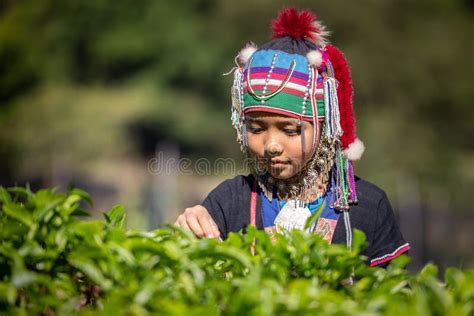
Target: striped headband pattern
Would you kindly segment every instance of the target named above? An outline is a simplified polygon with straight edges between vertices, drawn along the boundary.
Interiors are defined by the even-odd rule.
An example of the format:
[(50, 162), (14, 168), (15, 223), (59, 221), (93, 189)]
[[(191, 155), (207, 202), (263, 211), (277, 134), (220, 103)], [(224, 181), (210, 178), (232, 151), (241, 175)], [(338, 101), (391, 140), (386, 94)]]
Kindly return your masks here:
[(317, 111), (318, 120), (324, 120), (325, 115), (324, 92), (324, 82), (323, 78), (316, 68), (311, 66), (306, 57), (298, 54), (292, 54), (277, 50), (259, 50), (254, 53), (248, 63), (245, 65), (242, 78), (243, 82), (242, 86), (243, 90), (243, 109), (244, 113), (259, 111), (273, 112), (308, 121), (313, 121), (313, 112)]

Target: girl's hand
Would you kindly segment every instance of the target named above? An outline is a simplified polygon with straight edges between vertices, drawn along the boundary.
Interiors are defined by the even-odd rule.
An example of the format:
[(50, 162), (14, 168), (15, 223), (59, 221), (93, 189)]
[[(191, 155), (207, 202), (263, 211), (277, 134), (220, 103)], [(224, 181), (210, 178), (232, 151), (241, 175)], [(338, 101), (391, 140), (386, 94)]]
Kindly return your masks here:
[(186, 208), (184, 212), (179, 216), (174, 224), (185, 229), (189, 230), (194, 233), (197, 237), (201, 238), (205, 237), (210, 238), (220, 238), (220, 233), (219, 228), (209, 214), (206, 208), (200, 205), (198, 205), (188, 208)]

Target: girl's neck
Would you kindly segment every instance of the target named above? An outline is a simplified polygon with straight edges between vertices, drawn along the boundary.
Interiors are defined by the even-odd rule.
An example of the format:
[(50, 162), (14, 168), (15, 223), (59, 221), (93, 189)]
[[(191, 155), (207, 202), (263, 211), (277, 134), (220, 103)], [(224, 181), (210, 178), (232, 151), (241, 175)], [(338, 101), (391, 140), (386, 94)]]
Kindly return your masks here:
[[(295, 196), (286, 190), (281, 191), (277, 189), (276, 192), (278, 198), (284, 200), (296, 199), (301, 201), (305, 203), (310, 203), (321, 197), (325, 195), (327, 190), (328, 185), (328, 181), (321, 181), (324, 179), (318, 178), (316, 182), (308, 189), (303, 192), (297, 195), (299, 196)], [(288, 185), (288, 187), (291, 187), (291, 181)]]

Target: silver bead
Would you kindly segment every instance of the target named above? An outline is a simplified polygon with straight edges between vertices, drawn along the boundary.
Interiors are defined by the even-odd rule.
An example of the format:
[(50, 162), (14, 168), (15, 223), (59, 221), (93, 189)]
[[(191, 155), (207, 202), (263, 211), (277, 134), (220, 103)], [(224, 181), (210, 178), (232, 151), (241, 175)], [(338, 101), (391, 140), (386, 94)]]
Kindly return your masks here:
[(285, 183), (281, 182), (278, 182), (277, 184), (277, 188), (281, 191), (285, 190), (286, 188), (286, 187)]

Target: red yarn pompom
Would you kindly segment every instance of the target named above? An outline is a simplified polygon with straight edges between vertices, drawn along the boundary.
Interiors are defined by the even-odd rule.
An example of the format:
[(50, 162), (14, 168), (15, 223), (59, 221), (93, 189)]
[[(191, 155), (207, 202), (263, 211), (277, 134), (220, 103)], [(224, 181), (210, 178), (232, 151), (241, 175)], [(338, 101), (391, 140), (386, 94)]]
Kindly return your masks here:
[(341, 140), (343, 149), (346, 149), (349, 145), (355, 141), (356, 137), (355, 124), (355, 120), (353, 108), (353, 88), (350, 70), (346, 60), (342, 52), (332, 45), (327, 45), (325, 48), (329, 56), (329, 59), (334, 70), (335, 79), (338, 81), (337, 93), (339, 105), (340, 117), (340, 123), (343, 130), (343, 135), (341, 136)]
[(316, 15), (310, 11), (305, 10), (301, 11), (298, 11), (294, 8), (285, 8), (279, 12), (278, 18), (272, 21), (272, 38), (279, 38), (289, 36), (294, 39), (302, 39), (306, 38), (310, 39), (314, 39), (315, 34), (319, 33), (320, 31), (313, 23), (316, 19)]

